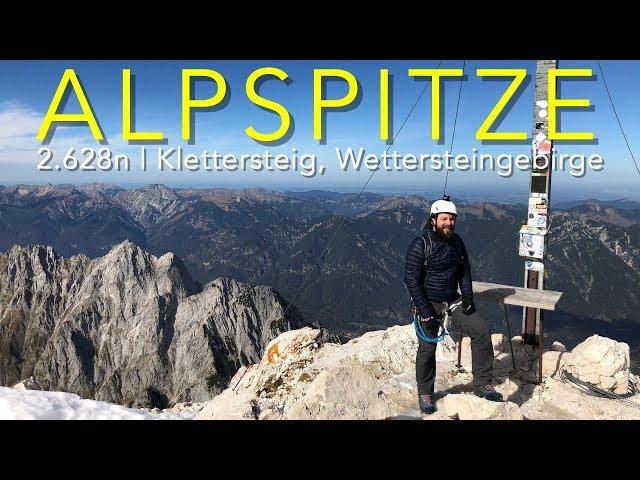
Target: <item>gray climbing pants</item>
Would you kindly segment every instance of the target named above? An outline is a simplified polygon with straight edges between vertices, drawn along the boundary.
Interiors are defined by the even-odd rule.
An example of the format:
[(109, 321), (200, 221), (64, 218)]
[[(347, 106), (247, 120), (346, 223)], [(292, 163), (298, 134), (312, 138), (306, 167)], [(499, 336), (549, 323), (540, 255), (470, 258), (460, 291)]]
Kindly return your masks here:
[[(469, 336), (471, 340), (473, 384), (478, 387), (492, 383), (494, 353), (489, 330), (484, 320), (477, 311), (469, 315), (464, 315), (461, 304), (451, 313), (451, 319), (454, 326), (462, 330), (463, 336)], [(418, 338), (419, 344), (416, 357), (416, 381), (419, 394), (433, 394), (436, 372), (436, 361), (435, 354), (437, 344), (424, 341)], [(434, 320), (422, 324), (425, 332), (431, 338), (437, 337), (440, 324)], [(439, 312), (444, 309), (445, 303), (431, 302), (435, 310)]]

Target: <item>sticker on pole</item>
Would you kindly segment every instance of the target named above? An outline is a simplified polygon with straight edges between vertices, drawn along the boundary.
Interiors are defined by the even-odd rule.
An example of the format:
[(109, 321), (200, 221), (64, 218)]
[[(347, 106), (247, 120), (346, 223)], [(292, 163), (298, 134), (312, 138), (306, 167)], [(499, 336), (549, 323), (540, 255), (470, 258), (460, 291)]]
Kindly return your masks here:
[(539, 228), (527, 225), (523, 225), (520, 230), (519, 255), (521, 256), (542, 259), (545, 253), (545, 246), (544, 237), (547, 232), (546, 229)]
[(537, 153), (540, 154), (549, 154), (551, 151), (551, 142), (547, 140), (543, 140), (537, 144)]
[(530, 270), (537, 271), (543, 273), (544, 273), (544, 264), (541, 262), (531, 260), (527, 260), (526, 262), (525, 260), (525, 270)]

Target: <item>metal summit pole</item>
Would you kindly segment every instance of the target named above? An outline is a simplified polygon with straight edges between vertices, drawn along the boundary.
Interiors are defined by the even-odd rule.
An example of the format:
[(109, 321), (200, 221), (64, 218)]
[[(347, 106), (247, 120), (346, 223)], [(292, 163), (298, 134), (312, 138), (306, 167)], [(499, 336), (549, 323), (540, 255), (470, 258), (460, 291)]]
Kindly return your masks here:
[[(550, 199), (552, 155), (553, 143), (548, 138), (548, 99), (547, 95), (548, 79), (548, 70), (557, 68), (558, 60), (538, 60), (536, 64), (535, 93), (535, 100), (533, 114), (532, 162), (528, 207), (527, 224), (522, 226), (520, 231), (519, 252), (520, 256), (526, 257), (524, 272), (524, 287), (542, 290), (544, 286), (544, 259), (546, 251), (545, 236), (547, 232)], [(543, 350), (543, 333), (542, 329), (543, 315), (543, 310), (530, 307), (523, 307), (523, 339), (525, 344), (539, 346), (540, 358)], [(550, 87), (557, 88), (557, 84)]]

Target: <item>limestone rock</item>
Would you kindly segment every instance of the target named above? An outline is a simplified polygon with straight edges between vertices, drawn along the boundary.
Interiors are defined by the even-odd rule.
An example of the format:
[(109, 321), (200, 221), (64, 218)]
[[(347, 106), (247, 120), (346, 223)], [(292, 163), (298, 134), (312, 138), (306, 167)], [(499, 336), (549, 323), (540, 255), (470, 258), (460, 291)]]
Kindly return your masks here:
[(261, 361), (238, 372), (230, 382), (230, 387), (204, 406), (197, 419), (247, 418), (292, 419), (380, 419), (392, 417), (417, 408), (417, 395), (415, 387), (415, 354), (417, 342), (411, 325), (391, 327), (387, 330), (367, 333), (342, 345), (326, 343), (321, 331), (307, 327), (283, 333), (269, 344)]
[(571, 355), (570, 353), (561, 351), (548, 351), (543, 353), (542, 360), (542, 364), (543, 376), (551, 376), (555, 375), (558, 371), (562, 370)]
[[(417, 393), (415, 385), (415, 354), (417, 342), (411, 325), (392, 327), (384, 331), (369, 332), (342, 345), (327, 343), (319, 330), (304, 328), (283, 333), (267, 346), (263, 359), (257, 364), (241, 369), (230, 382), (230, 387), (207, 404), (198, 415), (198, 419), (254, 418), (259, 419), (358, 419), (421, 418), (417, 405)], [(441, 360), (437, 362), (436, 392), (446, 392), (461, 380), (466, 383), (472, 379), (468, 373), (463, 380), (455, 366), (457, 354), (454, 343), (441, 342), (438, 346)], [(523, 418), (515, 404), (489, 402), (478, 397), (466, 395), (468, 408), (462, 411), (460, 418)], [(496, 387), (505, 397), (521, 389), (519, 385), (507, 379)], [(449, 418), (439, 405), (440, 413), (427, 418)], [(470, 348), (467, 344), (467, 355), (470, 360)], [(458, 395), (450, 392), (445, 398)], [(442, 406), (443, 398), (437, 403)], [(475, 413), (470, 412), (474, 409), (480, 409)]]
[(457, 362), (458, 351), (457, 350), (458, 345), (451, 337), (447, 336), (443, 341), (437, 344), (436, 349), (436, 362)]
[(566, 352), (567, 350), (565, 346), (561, 343), (557, 341), (554, 341), (552, 345), (552, 350), (560, 352)]
[(568, 371), (582, 380), (616, 393), (622, 394), (627, 393), (629, 382), (630, 351), (628, 344), (597, 335), (593, 335), (575, 347), (566, 363), (566, 367)]
[(382, 419), (394, 415), (398, 409), (384, 383), (376, 378), (375, 373), (359, 362), (353, 362), (330, 369), (322, 370), (309, 385), (302, 400), (294, 405), (283, 417), (291, 419)]
[(509, 340), (507, 336), (503, 334), (497, 333), (491, 334), (491, 339), (493, 347), (495, 353), (509, 353), (510, 349), (509, 344)]
[(257, 403), (254, 396), (251, 392), (247, 391), (240, 393), (235, 392), (231, 389), (227, 389), (212, 400), (206, 403), (203, 408), (196, 417), (196, 419), (213, 418), (223, 420), (250, 420), (258, 418)]
[[(471, 372), (472, 368), (471, 342), (470, 337), (466, 336), (467, 337), (463, 337), (461, 344), (461, 365), (466, 371)], [(456, 354), (456, 362), (457, 360), (457, 352)]]
[(456, 417), (462, 420), (487, 420), (491, 419), (512, 420), (520, 420), (524, 418), (517, 404), (510, 402), (494, 402), (484, 399), (472, 394), (466, 394), (451, 394), (446, 396), (442, 401), (442, 407), (448, 417)]
[(321, 340), (322, 335), (322, 331), (309, 328), (304, 328), (297, 331), (292, 331), (286, 332), (270, 342), (266, 348), (266, 354), (262, 361), (275, 366), (289, 363), (293, 360), (298, 361), (308, 357)]
[(513, 398), (518, 397), (521, 392), (523, 386), (523, 382), (518, 379), (513, 379), (507, 378), (502, 381), (495, 384), (495, 390), (502, 394), (505, 400), (510, 400)]
[(182, 402), (174, 405), (170, 408), (163, 411), (163, 413), (171, 413), (182, 414), (189, 413), (194, 416), (200, 411), (204, 408), (204, 403), (192, 402)]
[(631, 419), (640, 420), (640, 395), (636, 394), (625, 402), (589, 395), (569, 383), (563, 382), (557, 377), (547, 377), (542, 386), (536, 386), (533, 394), (520, 406), (525, 417), (531, 419), (552, 419), (613, 420)]
[(41, 390), (42, 388), (34, 379), (33, 377), (30, 377), (14, 385), (11, 387), (17, 390)]
[[(588, 395), (571, 385), (561, 381), (559, 376), (545, 376), (542, 385), (535, 384), (538, 375), (531, 371), (532, 379), (519, 372), (496, 379), (496, 390), (503, 394), (505, 402), (491, 402), (469, 393), (472, 379), (470, 372), (460, 373), (454, 364), (458, 354), (444, 342), (439, 345), (442, 361), (437, 361), (436, 389), (436, 414), (425, 416), (418, 411), (415, 378), (415, 352), (417, 344), (413, 328), (411, 324), (380, 331), (369, 332), (342, 345), (329, 342), (319, 329), (304, 328), (283, 333), (269, 343), (260, 362), (239, 369), (227, 389), (205, 404), (196, 419), (427, 419), (431, 420), (457, 418), (462, 419), (600, 419), (640, 418), (640, 409), (630, 404)], [(553, 371), (567, 359), (572, 358), (573, 353), (552, 351), (546, 353), (543, 359), (546, 368)], [(537, 351), (514, 343), (514, 353), (519, 361), (531, 360), (528, 369), (537, 368)], [(462, 359), (471, 356), (468, 340)], [(498, 357), (509, 355), (501, 351), (496, 357), (495, 365), (503, 362)], [(640, 394), (628, 400), (640, 405)]]

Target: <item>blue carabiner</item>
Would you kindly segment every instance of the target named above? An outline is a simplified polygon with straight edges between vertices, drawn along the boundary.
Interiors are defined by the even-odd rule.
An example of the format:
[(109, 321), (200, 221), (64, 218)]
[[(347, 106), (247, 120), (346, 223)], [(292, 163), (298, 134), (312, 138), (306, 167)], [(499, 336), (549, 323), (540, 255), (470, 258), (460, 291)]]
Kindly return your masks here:
[(414, 326), (417, 337), (426, 342), (435, 344), (440, 342), (444, 340), (445, 336), (449, 334), (447, 332), (443, 327), (443, 333), (438, 336), (434, 338), (427, 336), (422, 327), (419, 315), (414, 315)]

